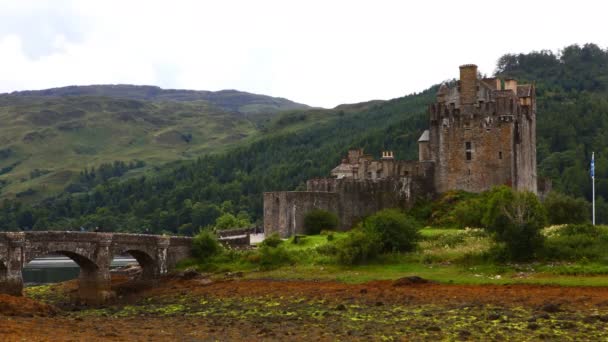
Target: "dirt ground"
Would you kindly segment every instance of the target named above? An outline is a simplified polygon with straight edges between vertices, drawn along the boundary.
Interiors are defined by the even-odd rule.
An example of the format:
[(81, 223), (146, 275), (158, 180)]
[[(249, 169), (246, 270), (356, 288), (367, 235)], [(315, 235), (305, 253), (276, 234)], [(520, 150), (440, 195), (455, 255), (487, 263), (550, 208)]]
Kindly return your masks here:
[(407, 280), (399, 282), (379, 281), (356, 285), (331, 282), (229, 279), (212, 281), (204, 276), (191, 279), (165, 279), (157, 287), (138, 291), (133, 286), (115, 285), (120, 296), (112, 303), (95, 308), (72, 305), (61, 302), (74, 287), (73, 283), (51, 287), (33, 296), (58, 305), (58, 309), (26, 298), (0, 296), (0, 341), (153, 341), (278, 340), (282, 341), (311, 340), (333, 341), (372, 340), (579, 340), (608, 340), (608, 288), (515, 285), (509, 286), (477, 286), (433, 284)]

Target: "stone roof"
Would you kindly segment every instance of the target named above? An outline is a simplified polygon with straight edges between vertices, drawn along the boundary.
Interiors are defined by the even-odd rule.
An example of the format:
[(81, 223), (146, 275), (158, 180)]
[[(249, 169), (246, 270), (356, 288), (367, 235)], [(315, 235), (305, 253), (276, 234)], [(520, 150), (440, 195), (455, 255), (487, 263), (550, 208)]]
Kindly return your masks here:
[(517, 96), (520, 97), (530, 97), (531, 95), (532, 86), (529, 84), (525, 84), (523, 85), (518, 85), (517, 88)]
[(425, 130), (422, 134), (418, 140), (418, 142), (428, 142), (430, 140), (429, 135), (429, 130)]
[(333, 169), (331, 171), (332, 174), (337, 173), (349, 173), (353, 171), (353, 169), (354, 165), (350, 164), (342, 163)]

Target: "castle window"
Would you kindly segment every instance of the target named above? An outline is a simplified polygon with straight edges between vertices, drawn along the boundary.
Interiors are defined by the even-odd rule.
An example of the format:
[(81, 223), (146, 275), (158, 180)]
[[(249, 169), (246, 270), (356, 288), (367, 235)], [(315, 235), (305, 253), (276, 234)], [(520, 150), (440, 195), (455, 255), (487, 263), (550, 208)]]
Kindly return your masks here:
[(467, 161), (472, 160), (472, 146), (471, 142), (465, 142), (465, 151), (466, 159)]
[(499, 151), (498, 157), (500, 158), (498, 159), (502, 159), (502, 151)]

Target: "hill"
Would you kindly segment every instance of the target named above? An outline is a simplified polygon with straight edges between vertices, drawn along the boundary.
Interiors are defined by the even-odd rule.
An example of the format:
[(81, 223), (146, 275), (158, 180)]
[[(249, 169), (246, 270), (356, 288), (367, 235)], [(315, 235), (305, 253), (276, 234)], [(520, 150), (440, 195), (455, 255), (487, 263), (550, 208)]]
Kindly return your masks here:
[(157, 87), (121, 85), (58, 88), (39, 91), (27, 91), (0, 95), (0, 193), (0, 197), (34, 199), (57, 193), (74, 180), (83, 169), (117, 161), (128, 163), (141, 161), (148, 165), (160, 165), (170, 161), (194, 158), (202, 154), (221, 151), (255, 135), (263, 125), (279, 111), (309, 107), (284, 99), (229, 90), (217, 92), (178, 90), (164, 90)]
[(275, 113), (280, 111), (311, 108), (309, 106), (281, 98), (249, 93), (235, 90), (207, 91), (176, 89), (165, 89), (155, 86), (117, 84), (119, 85), (106, 85), (72, 86), (32, 91), (23, 91), (0, 95), (0, 103), (5, 101), (10, 103), (12, 99), (50, 98), (77, 96), (109, 97), (111, 98), (161, 102), (166, 101), (190, 102), (197, 101), (204, 101), (224, 111), (246, 114), (254, 114)]
[[(75, 194), (64, 194), (33, 207), (22, 206), (15, 202), (6, 202), (0, 212), (0, 229), (19, 227), (52, 228), (65, 229), (69, 227), (99, 225), (111, 230), (136, 230), (147, 227), (157, 232), (167, 231), (186, 233), (213, 222), (223, 212), (229, 212), (256, 220), (262, 218), (262, 191), (300, 189), (306, 179), (326, 175), (350, 147), (363, 147), (374, 155), (384, 148), (394, 150), (398, 159), (416, 158), (416, 141), (421, 131), (427, 127), (426, 105), (433, 101), (437, 89), (434, 85), (425, 91), (389, 101), (339, 107), (331, 110), (295, 111), (279, 115), (262, 128), (264, 133), (250, 143), (240, 145), (225, 153), (205, 156), (192, 161), (185, 161), (163, 166), (155, 176), (135, 177), (124, 181), (109, 180), (97, 184), (93, 190)], [(608, 52), (592, 44), (566, 47), (560, 54), (544, 51), (500, 57), (496, 74), (515, 77), (522, 81), (536, 81), (538, 94), (538, 174), (551, 178), (557, 190), (576, 196), (590, 197), (590, 183), (588, 168), (590, 152), (596, 151), (596, 167), (599, 222), (608, 222), (608, 136), (604, 133), (608, 127)]]

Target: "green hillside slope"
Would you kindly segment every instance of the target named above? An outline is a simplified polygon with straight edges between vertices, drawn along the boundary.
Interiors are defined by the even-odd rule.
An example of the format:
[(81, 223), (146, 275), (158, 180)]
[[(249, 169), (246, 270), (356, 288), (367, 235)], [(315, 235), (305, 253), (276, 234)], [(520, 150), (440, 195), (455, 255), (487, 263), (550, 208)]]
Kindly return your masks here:
[(148, 165), (160, 165), (166, 162), (183, 159), (191, 159), (204, 153), (219, 152), (255, 134), (263, 122), (272, 118), (277, 111), (308, 107), (283, 99), (234, 91), (208, 92), (165, 90), (155, 87), (122, 85), (124, 86), (103, 86), (71, 87), (0, 95), (0, 198), (10, 198), (19, 197), (26, 200), (40, 198), (62, 191), (83, 169), (114, 161), (143, 161)]

